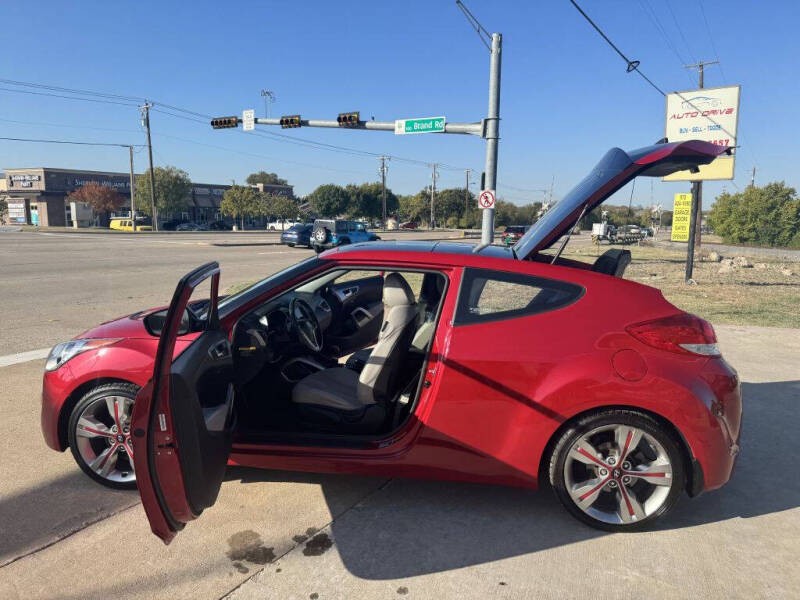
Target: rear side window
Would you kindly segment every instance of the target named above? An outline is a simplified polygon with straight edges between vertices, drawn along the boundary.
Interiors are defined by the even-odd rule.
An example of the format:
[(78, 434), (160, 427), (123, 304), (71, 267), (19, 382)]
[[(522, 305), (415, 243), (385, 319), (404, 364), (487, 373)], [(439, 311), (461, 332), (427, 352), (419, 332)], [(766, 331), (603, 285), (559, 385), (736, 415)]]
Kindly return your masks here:
[(343, 233), (347, 232), (347, 222), (343, 221), (337, 221), (336, 224), (336, 232), (341, 233)]
[(508, 319), (531, 315), (558, 309), (568, 305), (579, 299), (585, 291), (583, 287), (571, 283), (516, 273), (478, 269), (466, 269), (462, 280), (454, 325), (460, 325)]

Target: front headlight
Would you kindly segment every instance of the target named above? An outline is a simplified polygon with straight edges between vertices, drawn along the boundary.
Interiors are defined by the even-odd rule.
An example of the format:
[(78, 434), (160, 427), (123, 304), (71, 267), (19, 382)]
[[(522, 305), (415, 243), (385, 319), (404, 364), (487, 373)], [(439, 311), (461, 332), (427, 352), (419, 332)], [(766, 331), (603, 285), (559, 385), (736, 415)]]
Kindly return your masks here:
[(119, 338), (103, 338), (101, 339), (82, 339), (74, 340), (57, 344), (51, 351), (47, 359), (45, 366), (45, 371), (54, 371), (80, 353), (110, 345), (119, 341)]

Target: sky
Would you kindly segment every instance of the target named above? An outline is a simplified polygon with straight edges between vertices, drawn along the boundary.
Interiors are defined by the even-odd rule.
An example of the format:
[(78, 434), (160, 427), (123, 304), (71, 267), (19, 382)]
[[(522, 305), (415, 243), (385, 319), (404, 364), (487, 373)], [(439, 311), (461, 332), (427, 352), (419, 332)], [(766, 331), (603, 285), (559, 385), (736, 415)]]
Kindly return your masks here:
[[(0, 6), (3, 27), (0, 78), (151, 99), (156, 105), (151, 117), (154, 164), (182, 167), (196, 183), (243, 182), (248, 173), (261, 170), (279, 173), (303, 196), (322, 183), (356, 183), (378, 180), (378, 161), (374, 156), (304, 145), (296, 140), (312, 140), (355, 150), (443, 164), (437, 187), (463, 187), (466, 169), (484, 170), (485, 142), (475, 136), (437, 135), (396, 136), (390, 132), (258, 127), (257, 136), (237, 130), (213, 130), (204, 118), (167, 110), (165, 104), (212, 116), (234, 115), (249, 107), (264, 117), (263, 88), (275, 92), (271, 116), (300, 114), (305, 118), (335, 118), (337, 113), (359, 109), (362, 119), (390, 120), (419, 116), (446, 116), (448, 122), (478, 122), (487, 112), (489, 53), (452, 0), (259, 2), (78, 2), (8, 0)], [(635, 73), (627, 74), (624, 63), (567, 1), (466, 0), (466, 4), (487, 30), (504, 34), (497, 195), (518, 204), (541, 200), (552, 183), (555, 200), (563, 196), (614, 145), (628, 150), (651, 144), (664, 135), (665, 99)], [(780, 179), (800, 187), (791, 140), (800, 135), (796, 109), (800, 95), (798, 24), (800, 4), (788, 1), (765, 3), (737, 0), (579, 0), (584, 9), (628, 57), (641, 61), (640, 69), (666, 92), (696, 88), (696, 74), (682, 65), (719, 58), (721, 66), (706, 67), (705, 86), (742, 85), (735, 180), (705, 183), (706, 203), (724, 189), (734, 192), (748, 185), (754, 165), (757, 185)], [(37, 90), (0, 82), (0, 136), (134, 144), (145, 143), (138, 107), (67, 99), (8, 90)], [(128, 172), (128, 149), (0, 141), (0, 169), (39, 166)], [(390, 160), (387, 182), (395, 193), (415, 193), (431, 182), (428, 166)], [(689, 184), (649, 180), (634, 187), (632, 204), (660, 203), (671, 209), (673, 194), (689, 191)], [(147, 152), (137, 147), (136, 172), (147, 168)], [(610, 201), (627, 204), (631, 193), (628, 185)], [(477, 190), (480, 176), (473, 173), (472, 190)]]

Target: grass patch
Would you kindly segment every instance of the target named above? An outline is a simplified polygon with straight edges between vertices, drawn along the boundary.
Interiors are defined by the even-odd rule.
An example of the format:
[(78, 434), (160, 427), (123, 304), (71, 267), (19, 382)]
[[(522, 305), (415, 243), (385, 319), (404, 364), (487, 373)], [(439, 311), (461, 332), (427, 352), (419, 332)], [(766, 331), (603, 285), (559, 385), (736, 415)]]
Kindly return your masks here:
[[(696, 314), (715, 324), (750, 325), (795, 328), (800, 328), (800, 276), (797, 272), (799, 265), (762, 257), (749, 259), (757, 268), (734, 267), (732, 272), (720, 273), (721, 263), (695, 259), (693, 278), (698, 285), (687, 285), (684, 281), (686, 252), (678, 249), (631, 245), (626, 247), (631, 251), (632, 261), (625, 274), (625, 278), (660, 289), (667, 300), (683, 310)], [(592, 263), (598, 255), (608, 249), (607, 245), (595, 246), (584, 245), (566, 249), (563, 256)], [(783, 274), (782, 269), (789, 269), (793, 275)]]

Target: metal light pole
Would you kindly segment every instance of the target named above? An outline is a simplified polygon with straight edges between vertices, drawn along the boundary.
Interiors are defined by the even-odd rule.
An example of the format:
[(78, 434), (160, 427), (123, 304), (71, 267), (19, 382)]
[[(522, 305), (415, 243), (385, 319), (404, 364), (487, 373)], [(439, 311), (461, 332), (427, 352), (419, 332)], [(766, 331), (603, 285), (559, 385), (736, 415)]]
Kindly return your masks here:
[(268, 119), (270, 116), (269, 105), (275, 102), (276, 97), (273, 91), (262, 89), (261, 91), (261, 95), (264, 99), (265, 109), (265, 115)]
[[(502, 35), (498, 33), (493, 33), (492, 38), (490, 60), (489, 93), (488, 113), (485, 122), (486, 155), (485, 172), (485, 189), (496, 190), (498, 145), (499, 139), (499, 117), (502, 46)], [(481, 244), (492, 244), (494, 236), (495, 208), (483, 209)]]

